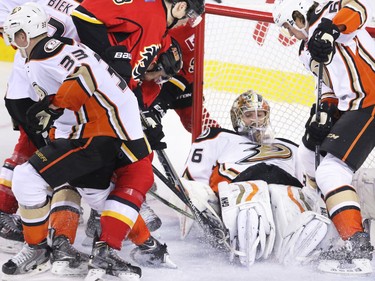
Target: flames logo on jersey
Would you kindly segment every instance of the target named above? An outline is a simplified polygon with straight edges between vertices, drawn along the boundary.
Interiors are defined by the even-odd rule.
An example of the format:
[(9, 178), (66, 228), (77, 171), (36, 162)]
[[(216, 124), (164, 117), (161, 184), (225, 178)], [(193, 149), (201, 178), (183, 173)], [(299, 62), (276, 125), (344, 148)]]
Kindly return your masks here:
[(161, 45), (159, 44), (153, 44), (153, 45), (145, 47), (143, 52), (140, 53), (141, 58), (138, 60), (133, 70), (133, 79), (138, 82), (141, 78), (141, 77), (146, 71), (148, 67), (151, 63), (157, 54), (161, 47)]
[(275, 144), (265, 145), (257, 145), (254, 147), (244, 150), (247, 151), (251, 151), (252, 153), (246, 157), (236, 162), (236, 164), (245, 164), (273, 159), (288, 159), (292, 157), (292, 151), (286, 146), (282, 144), (278, 143), (273, 143)]

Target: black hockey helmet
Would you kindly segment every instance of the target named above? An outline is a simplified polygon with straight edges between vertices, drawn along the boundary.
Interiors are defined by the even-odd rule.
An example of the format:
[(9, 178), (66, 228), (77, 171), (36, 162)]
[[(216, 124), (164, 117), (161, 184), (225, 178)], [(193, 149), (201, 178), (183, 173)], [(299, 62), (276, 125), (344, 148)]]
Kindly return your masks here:
[(193, 27), (197, 26), (201, 21), (202, 19), (201, 15), (204, 13), (205, 9), (205, 0), (174, 0), (173, 4), (180, 2), (185, 2), (189, 5), (188, 6), (185, 17), (189, 18), (189, 24)]
[(205, 1), (203, 0), (187, 0), (188, 6), (189, 4), (189, 9), (191, 9), (195, 11), (198, 15), (202, 15), (204, 13), (205, 9)]

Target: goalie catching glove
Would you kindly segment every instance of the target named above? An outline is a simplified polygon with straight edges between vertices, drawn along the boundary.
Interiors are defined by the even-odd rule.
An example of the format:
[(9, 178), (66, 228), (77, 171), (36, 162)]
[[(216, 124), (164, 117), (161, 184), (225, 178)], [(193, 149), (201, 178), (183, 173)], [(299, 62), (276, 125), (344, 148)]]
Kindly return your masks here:
[(312, 59), (318, 62), (322, 62), (325, 64), (330, 64), (332, 60), (335, 53), (335, 42), (340, 35), (340, 31), (336, 25), (332, 23), (332, 21), (326, 18), (322, 18), (321, 23), (317, 27), (308, 43), (308, 49), (311, 55)]
[(45, 98), (33, 105), (27, 110), (26, 114), (27, 124), (30, 129), (31, 130), (38, 134), (42, 133), (49, 130), (55, 120), (59, 118), (63, 113), (64, 110), (60, 108), (58, 109), (52, 109), (50, 106), (50, 97), (46, 96)]

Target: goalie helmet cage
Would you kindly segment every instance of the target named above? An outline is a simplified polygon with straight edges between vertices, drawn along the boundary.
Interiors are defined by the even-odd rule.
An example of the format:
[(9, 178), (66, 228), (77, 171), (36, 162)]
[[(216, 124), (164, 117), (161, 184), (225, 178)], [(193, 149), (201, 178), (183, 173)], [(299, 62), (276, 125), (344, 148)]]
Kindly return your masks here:
[[(195, 79), (193, 101), (193, 114), (192, 135), (193, 141), (205, 128), (210, 126), (212, 120), (217, 121), (221, 127), (233, 130), (229, 112), (235, 97), (251, 88), (265, 97), (269, 101), (271, 109), (271, 123), (277, 137), (286, 138), (299, 144), (303, 135), (305, 123), (309, 115), (311, 106), (315, 101), (314, 89), (315, 85), (313, 76), (306, 70), (298, 57), (300, 42), (293, 38), (288, 38), (281, 34), (279, 29), (273, 22), (272, 13), (258, 10), (251, 10), (214, 4), (206, 4), (205, 13), (201, 24), (196, 28), (195, 41)], [(375, 167), (375, 152), (373, 152), (364, 163), (363, 167)], [(371, 35), (375, 38), (375, 28), (368, 28)], [(208, 112), (211, 118), (206, 118)]]

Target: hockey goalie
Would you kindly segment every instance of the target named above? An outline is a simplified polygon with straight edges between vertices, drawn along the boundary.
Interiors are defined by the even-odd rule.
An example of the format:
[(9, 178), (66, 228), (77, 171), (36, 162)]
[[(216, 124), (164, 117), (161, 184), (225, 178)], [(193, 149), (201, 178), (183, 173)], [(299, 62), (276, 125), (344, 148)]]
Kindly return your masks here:
[[(329, 233), (330, 222), (322, 213), (321, 206), (325, 206), (314, 188), (302, 186), (302, 172), (297, 162), (297, 145), (289, 140), (274, 138), (270, 120), (270, 106), (264, 97), (250, 89), (236, 98), (230, 111), (234, 131), (220, 128), (211, 128), (202, 133), (193, 143), (187, 160), (182, 182), (193, 204), (212, 221), (217, 220), (217, 225), (224, 224), (226, 231), (226, 236), (224, 242), (222, 237), (217, 238), (220, 245), (225, 245), (230, 254), (230, 261), (239, 263), (248, 267), (258, 260), (274, 259), (285, 264), (307, 261), (317, 255), (322, 244)], [(181, 234), (184, 238), (191, 228), (192, 220), (181, 216)]]

